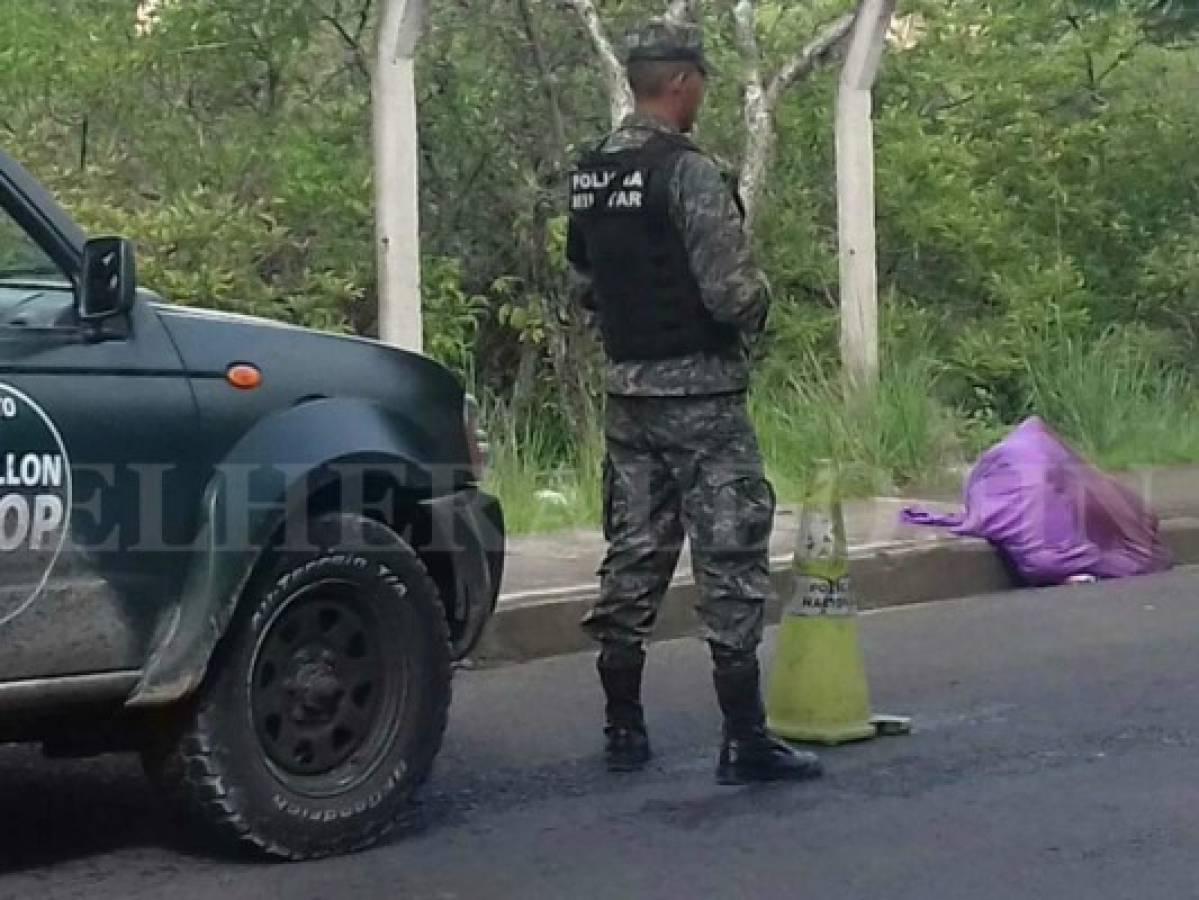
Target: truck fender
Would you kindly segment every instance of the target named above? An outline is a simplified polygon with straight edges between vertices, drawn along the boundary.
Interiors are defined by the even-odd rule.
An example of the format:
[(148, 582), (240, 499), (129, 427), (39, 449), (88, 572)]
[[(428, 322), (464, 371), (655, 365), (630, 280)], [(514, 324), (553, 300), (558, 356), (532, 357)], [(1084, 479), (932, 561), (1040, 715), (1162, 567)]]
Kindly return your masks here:
[(217, 467), (205, 490), (197, 538), (178, 603), (162, 623), (139, 682), (125, 704), (136, 707), (164, 705), (181, 699), (199, 688), (213, 653), (230, 624), (240, 598), (271, 541), (293, 512), (301, 511), (311, 491), (334, 480), (339, 466), (367, 465), (371, 471), (386, 470), (400, 488), (426, 493), (437, 490), (436, 480), (453, 476), (436, 472), (436, 468), (420, 461), (433, 458), (428, 437), (413, 423), (373, 403), (359, 400), (322, 399), (300, 404), (260, 422), (244, 435)]

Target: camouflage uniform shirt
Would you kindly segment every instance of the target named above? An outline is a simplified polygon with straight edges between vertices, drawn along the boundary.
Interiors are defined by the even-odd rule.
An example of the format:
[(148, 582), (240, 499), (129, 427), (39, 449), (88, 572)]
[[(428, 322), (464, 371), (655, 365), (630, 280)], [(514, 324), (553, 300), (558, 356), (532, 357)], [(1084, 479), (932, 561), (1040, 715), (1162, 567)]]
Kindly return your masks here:
[[(768, 305), (767, 283), (755, 263), (744, 231), (741, 213), (718, 165), (709, 157), (691, 152), (681, 155), (673, 172), (670, 193), (670, 216), (685, 241), (692, 272), (700, 288), (703, 303), (717, 321), (737, 326), (745, 337), (740, 350), (729, 354), (700, 353), (664, 360), (609, 362), (605, 375), (605, 389), (610, 395), (656, 397), (716, 395), (744, 391), (749, 385), (751, 345), (764, 327)], [(675, 133), (671, 127), (648, 116), (633, 113), (603, 145), (604, 152), (620, 152), (642, 147), (656, 132)], [(577, 291), (584, 308), (595, 309), (586, 259), (571, 258)]]

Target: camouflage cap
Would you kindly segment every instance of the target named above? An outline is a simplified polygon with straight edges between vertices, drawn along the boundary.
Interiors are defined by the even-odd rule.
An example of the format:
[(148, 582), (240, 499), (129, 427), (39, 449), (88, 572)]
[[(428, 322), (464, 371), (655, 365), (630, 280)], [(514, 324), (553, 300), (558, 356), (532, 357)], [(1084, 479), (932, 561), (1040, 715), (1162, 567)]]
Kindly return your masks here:
[(702, 31), (699, 26), (663, 18), (655, 18), (646, 22), (629, 33), (626, 40), (627, 63), (650, 61), (692, 62), (706, 75), (712, 68), (705, 55)]

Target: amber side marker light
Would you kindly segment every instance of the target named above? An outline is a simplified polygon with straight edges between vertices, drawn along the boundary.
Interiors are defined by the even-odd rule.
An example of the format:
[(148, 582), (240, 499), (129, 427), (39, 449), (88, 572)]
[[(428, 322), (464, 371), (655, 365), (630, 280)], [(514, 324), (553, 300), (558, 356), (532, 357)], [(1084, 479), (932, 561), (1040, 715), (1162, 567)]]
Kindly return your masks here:
[(237, 364), (229, 367), (226, 373), (226, 380), (234, 387), (240, 390), (252, 390), (260, 386), (262, 382), (262, 372), (255, 366), (248, 364)]

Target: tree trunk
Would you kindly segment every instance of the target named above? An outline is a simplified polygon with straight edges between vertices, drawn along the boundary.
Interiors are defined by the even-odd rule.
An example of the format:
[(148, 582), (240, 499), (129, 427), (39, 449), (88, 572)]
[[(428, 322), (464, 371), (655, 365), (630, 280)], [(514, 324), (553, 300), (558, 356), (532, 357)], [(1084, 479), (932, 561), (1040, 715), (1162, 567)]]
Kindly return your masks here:
[(574, 9), (582, 20), (599, 60), (610, 105), (610, 113), (613, 127), (617, 126), (634, 109), (634, 101), (624, 67), (609, 38), (596, 8), (594, 0), (565, 0)]
[(539, 79), (545, 94), (547, 107), (552, 127), (553, 157), (560, 172), (565, 167), (567, 150), (569, 141), (556, 78), (548, 61), (528, 0), (515, 0), (516, 7), (539, 74)]
[(421, 303), (419, 205), (419, 154), (414, 55), (424, 16), (424, 0), (387, 0), (381, 10), (377, 58), (373, 77), (372, 98), (380, 338), (386, 342), (418, 353), (423, 347)]
[(773, 117), (761, 71), (761, 56), (756, 34), (756, 9), (753, 0), (740, 0), (733, 9), (737, 40), (745, 69), (744, 103), (745, 145), (740, 176), (740, 190), (746, 213), (746, 231), (753, 234), (759, 199), (776, 140)]
[(838, 88), (836, 130), (842, 321), (841, 335), (843, 367), (848, 384), (853, 388), (872, 388), (877, 382), (879, 366), (877, 272), (872, 105), (872, 92), (896, 0), (863, 0), (854, 25), (851, 43)]
[(741, 193), (746, 209), (746, 230), (752, 235), (757, 219), (762, 195), (777, 143), (775, 115), (778, 106), (787, 90), (799, 81), (809, 76), (818, 64), (828, 57), (850, 32), (855, 18), (852, 14), (842, 16), (823, 27), (815, 38), (793, 55), (767, 85), (762, 72), (761, 55), (756, 32), (756, 5), (754, 0), (738, 0), (734, 10), (737, 43), (745, 66), (744, 115), (746, 134), (740, 179)]
[(842, 366), (847, 382), (854, 387), (871, 387), (877, 382), (879, 363), (873, 137), (871, 129), (871, 96), (869, 91), (843, 89), (838, 96), (836, 115), (838, 226), (840, 254)]
[(518, 368), (512, 387), (511, 411), (515, 421), (524, 421), (533, 415), (532, 403), (535, 398), (535, 389), (540, 351), (537, 345), (531, 341), (520, 344)]

